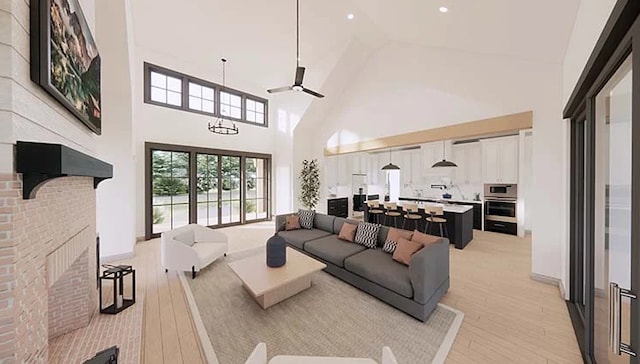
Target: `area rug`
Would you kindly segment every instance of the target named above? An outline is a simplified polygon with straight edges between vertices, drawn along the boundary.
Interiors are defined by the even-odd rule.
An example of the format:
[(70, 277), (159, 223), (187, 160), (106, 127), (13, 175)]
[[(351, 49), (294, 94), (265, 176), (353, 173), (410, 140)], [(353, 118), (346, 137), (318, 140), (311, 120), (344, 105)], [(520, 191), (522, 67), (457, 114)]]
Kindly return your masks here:
[(267, 345), (269, 357), (277, 355), (300, 355), (354, 357), (367, 357), (380, 361), (382, 346), (389, 346), (400, 364), (444, 362), (464, 317), (461, 312), (440, 304), (425, 323), (421, 322), (323, 271), (313, 274), (311, 288), (265, 310), (260, 307), (228, 266), (229, 262), (257, 254), (265, 254), (262, 248), (231, 254), (224, 259), (219, 260), (200, 272), (195, 280), (183, 277), (182, 282), (186, 284), (187, 296), (191, 296), (194, 304), (194, 319), (206, 331), (216, 357), (214, 361), (224, 364), (244, 363), (257, 344), (264, 341)]

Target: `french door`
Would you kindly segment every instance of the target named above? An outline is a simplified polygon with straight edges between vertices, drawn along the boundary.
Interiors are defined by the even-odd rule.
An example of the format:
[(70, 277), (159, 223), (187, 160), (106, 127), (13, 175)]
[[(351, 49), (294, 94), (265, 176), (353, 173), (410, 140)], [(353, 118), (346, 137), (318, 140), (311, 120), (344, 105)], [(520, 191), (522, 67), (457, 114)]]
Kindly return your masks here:
[(270, 206), (271, 172), (270, 174), (271, 156), (262, 154), (152, 143), (146, 143), (146, 229), (145, 237), (148, 239), (159, 236), (162, 232), (192, 223), (196, 223), (211, 227), (220, 227), (267, 220), (271, 219)]
[(635, 54), (640, 48), (640, 6), (635, 2), (620, 0), (616, 6), (601, 38), (607, 40), (598, 43), (565, 110), (565, 117), (571, 118), (571, 287), (569, 308), (585, 362), (596, 363), (640, 363), (640, 306), (635, 294), (640, 293), (640, 54)]

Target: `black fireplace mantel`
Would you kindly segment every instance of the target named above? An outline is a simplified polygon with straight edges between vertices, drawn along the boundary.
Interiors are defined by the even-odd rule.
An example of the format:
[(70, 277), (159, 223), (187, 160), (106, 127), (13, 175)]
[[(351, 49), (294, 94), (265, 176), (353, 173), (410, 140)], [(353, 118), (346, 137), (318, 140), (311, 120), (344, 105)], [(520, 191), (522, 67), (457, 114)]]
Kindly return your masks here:
[(94, 178), (94, 189), (102, 181), (113, 177), (113, 166), (110, 164), (60, 144), (53, 144), (17, 141), (16, 150), (16, 171), (23, 174), (23, 199), (33, 199), (41, 185), (52, 178), (73, 176), (85, 176)]

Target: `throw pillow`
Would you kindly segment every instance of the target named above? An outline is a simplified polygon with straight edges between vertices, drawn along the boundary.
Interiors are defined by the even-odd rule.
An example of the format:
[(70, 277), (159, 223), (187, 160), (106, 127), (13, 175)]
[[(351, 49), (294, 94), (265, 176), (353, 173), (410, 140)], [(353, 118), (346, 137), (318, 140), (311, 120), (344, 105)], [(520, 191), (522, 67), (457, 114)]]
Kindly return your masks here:
[(395, 251), (397, 246), (397, 242), (389, 239), (387, 239), (384, 244), (382, 250), (387, 253), (393, 254)]
[(308, 229), (312, 229), (313, 227), (313, 223), (315, 215), (315, 211), (311, 210), (304, 210), (300, 209), (298, 213), (299, 219), (300, 224), (302, 228)]
[(379, 224), (360, 222), (357, 227), (354, 242), (362, 245), (366, 247), (371, 249), (375, 249), (377, 245), (377, 239), (380, 227)]
[(411, 239), (412, 241), (426, 245), (434, 243), (440, 241), (441, 237), (431, 235), (422, 233), (417, 230), (415, 230)]
[(415, 242), (402, 238), (400, 238), (397, 244), (397, 246), (393, 255), (393, 259), (399, 262), (408, 266), (410, 263), (412, 256), (418, 251), (423, 248), (423, 244)]
[(299, 216), (295, 215), (291, 215), (286, 217), (285, 228), (285, 230), (289, 231), (290, 230), (296, 230), (301, 228), (300, 224), (300, 220)]
[(408, 240), (412, 240), (412, 235), (413, 237), (414, 232), (406, 230), (394, 228), (390, 228), (387, 236), (387, 240), (389, 240), (393, 241), (397, 243), (397, 242), (399, 238), (403, 238)]
[(345, 222), (340, 230), (338, 238), (349, 242), (354, 242), (355, 237), (357, 229), (358, 226), (356, 225)]

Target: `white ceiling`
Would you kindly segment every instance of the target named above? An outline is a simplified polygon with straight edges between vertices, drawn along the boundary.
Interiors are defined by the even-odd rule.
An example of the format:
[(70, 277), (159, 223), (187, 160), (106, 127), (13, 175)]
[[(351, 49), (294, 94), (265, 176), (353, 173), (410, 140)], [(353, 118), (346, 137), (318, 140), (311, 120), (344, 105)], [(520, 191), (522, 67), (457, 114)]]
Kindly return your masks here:
[[(307, 87), (320, 90), (325, 80), (353, 37), (364, 38), (373, 34), (383, 43), (388, 40), (408, 42), (426, 46), (443, 47), (465, 51), (496, 54), (542, 62), (562, 63), (580, 0), (301, 0), (301, 63), (308, 67), (305, 83)], [(211, 69), (200, 77), (218, 78), (221, 57), (229, 58), (228, 78), (232, 87), (234, 78), (249, 80), (259, 89), (286, 85), (292, 82), (295, 64), (295, 0), (182, 0), (178, 3), (174, 0), (136, 0), (131, 2), (134, 27), (134, 36), (138, 47), (163, 55), (188, 69)], [(437, 9), (444, 4), (450, 11), (443, 15)], [(355, 13), (355, 19), (349, 22), (346, 18), (347, 13)], [(176, 65), (160, 64), (169, 67)]]

